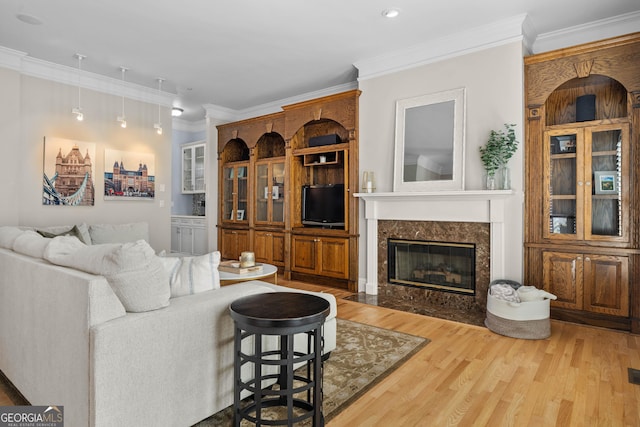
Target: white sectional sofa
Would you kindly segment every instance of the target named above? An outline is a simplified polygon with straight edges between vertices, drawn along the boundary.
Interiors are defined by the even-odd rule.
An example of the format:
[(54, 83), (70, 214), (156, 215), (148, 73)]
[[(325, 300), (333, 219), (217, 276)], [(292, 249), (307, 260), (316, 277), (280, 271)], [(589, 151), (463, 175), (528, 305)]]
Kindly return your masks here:
[[(56, 237), (45, 241), (44, 259), (36, 256), (33, 233), (28, 236), (33, 242), (15, 245), (23, 254), (13, 250), (16, 238), (8, 248), (7, 227), (0, 227), (0, 369), (32, 405), (64, 405), (66, 426), (189, 426), (233, 404), (233, 323), (228, 310), (229, 304), (239, 297), (260, 293), (296, 290), (259, 281), (252, 281), (205, 290), (207, 286), (181, 286), (183, 296), (169, 297), (165, 306), (156, 309), (127, 312), (118, 291), (114, 291), (113, 276), (107, 277), (52, 263), (47, 258), (64, 263), (96, 251), (98, 247), (86, 246), (82, 253), (46, 254), (53, 242), (68, 242), (69, 238)], [(323, 329), (325, 354), (335, 348), (336, 324), (336, 300), (331, 294), (317, 293), (330, 302), (331, 310)], [(120, 254), (139, 243), (120, 245)], [(113, 240), (116, 233), (107, 233), (107, 240)], [(141, 237), (135, 233), (125, 233), (131, 238)], [(172, 282), (178, 275), (166, 275)], [(277, 345), (274, 336), (268, 345)], [(162, 259), (168, 265), (176, 260)]]

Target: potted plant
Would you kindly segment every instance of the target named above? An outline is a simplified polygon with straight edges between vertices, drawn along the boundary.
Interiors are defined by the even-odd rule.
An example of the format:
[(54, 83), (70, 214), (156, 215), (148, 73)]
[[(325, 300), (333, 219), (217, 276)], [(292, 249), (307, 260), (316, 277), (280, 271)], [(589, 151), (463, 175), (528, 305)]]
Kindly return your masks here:
[(495, 176), (498, 169), (503, 168), (503, 176), (502, 189), (510, 189), (510, 176), (508, 168), (506, 166), (509, 160), (517, 150), (519, 142), (516, 140), (515, 131), (515, 124), (504, 124), (505, 130), (491, 130), (489, 138), (486, 144), (480, 147), (481, 159), (487, 175), (486, 189), (492, 190), (496, 188)]

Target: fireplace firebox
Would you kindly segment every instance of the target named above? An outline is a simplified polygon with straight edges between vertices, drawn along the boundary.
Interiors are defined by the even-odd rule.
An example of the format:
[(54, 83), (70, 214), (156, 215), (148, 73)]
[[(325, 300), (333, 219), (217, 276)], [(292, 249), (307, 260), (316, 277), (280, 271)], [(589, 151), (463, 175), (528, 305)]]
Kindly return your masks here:
[(389, 238), (387, 243), (388, 251), (388, 283), (414, 287), (421, 287), (470, 295), (475, 295), (475, 244), (410, 240)]

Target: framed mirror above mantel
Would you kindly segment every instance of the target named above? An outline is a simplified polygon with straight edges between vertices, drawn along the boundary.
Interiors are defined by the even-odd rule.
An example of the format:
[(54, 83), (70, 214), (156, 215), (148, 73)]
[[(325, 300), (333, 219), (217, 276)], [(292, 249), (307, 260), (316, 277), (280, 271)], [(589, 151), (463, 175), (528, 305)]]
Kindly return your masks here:
[(465, 109), (465, 88), (451, 90), (400, 100), (396, 102), (396, 128), (393, 192), (423, 192), (445, 190), (464, 190)]

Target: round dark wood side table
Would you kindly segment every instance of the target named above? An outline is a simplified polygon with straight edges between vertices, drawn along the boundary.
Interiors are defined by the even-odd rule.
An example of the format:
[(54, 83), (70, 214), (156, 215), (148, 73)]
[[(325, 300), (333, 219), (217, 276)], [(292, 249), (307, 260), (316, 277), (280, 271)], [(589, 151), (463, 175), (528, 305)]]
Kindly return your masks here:
[[(283, 425), (292, 426), (296, 423), (311, 418), (315, 427), (320, 427), (324, 425), (322, 410), (322, 327), (330, 309), (329, 302), (325, 299), (314, 295), (294, 292), (276, 292), (247, 296), (234, 301), (230, 306), (230, 313), (235, 323), (234, 352), (234, 426), (239, 426), (242, 418), (259, 425)], [(263, 409), (279, 407), (286, 412), (286, 417), (267, 420), (263, 419)], [(263, 335), (279, 336), (279, 349), (263, 348)], [(294, 336), (298, 334), (306, 334), (306, 351), (294, 350)], [(241, 403), (241, 394), (245, 389), (253, 394), (253, 402), (243, 407)], [(253, 368), (253, 378), (243, 379), (241, 374), (242, 366), (249, 363)], [(253, 347), (250, 352), (246, 344), (243, 352), (242, 341), (253, 337)], [(263, 382), (276, 380), (277, 387), (262, 388)], [(294, 365), (302, 365), (306, 367), (294, 373)]]

